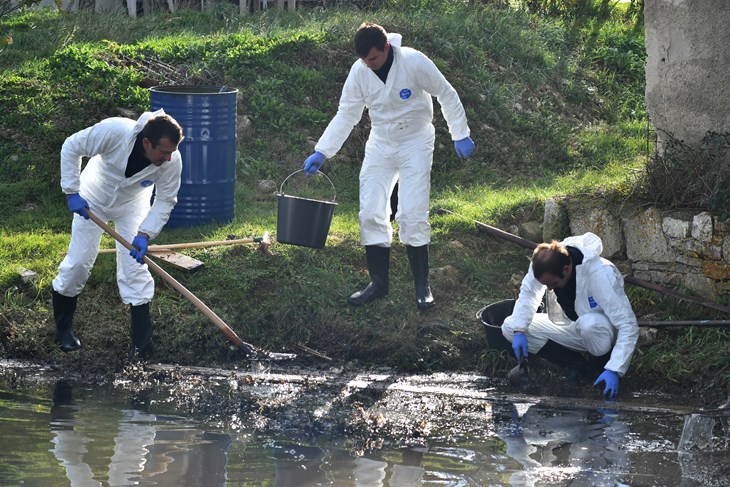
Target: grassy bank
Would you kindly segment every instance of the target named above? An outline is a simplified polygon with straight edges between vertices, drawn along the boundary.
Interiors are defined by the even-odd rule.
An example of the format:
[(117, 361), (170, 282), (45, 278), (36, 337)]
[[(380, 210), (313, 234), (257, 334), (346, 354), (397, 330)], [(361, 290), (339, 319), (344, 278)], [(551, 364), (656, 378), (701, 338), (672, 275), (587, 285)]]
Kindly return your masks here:
[[(218, 247), (184, 252), (205, 262), (205, 270), (191, 274), (165, 268), (228, 323), (243, 339), (274, 350), (293, 350), (299, 342), (341, 360), (400, 367), (410, 371), (458, 369), (504, 373), (511, 359), (488, 350), (475, 312), (491, 301), (513, 296), (512, 274), (524, 272), (528, 260), (525, 250), (474, 231), (473, 219), (503, 227), (540, 217), (544, 199), (556, 195), (630, 198), (646, 159), (646, 118), (643, 103), (643, 34), (631, 23), (619, 18), (600, 23), (535, 17), (523, 12), (455, 2), (394, 2), (378, 11), (304, 9), (240, 17), (223, 5), (204, 13), (183, 10), (140, 18), (82, 13), (66, 16), (42, 11), (3, 18), (15, 41), (0, 52), (0, 149), (5, 160), (0, 168), (0, 341), (4, 356), (52, 361), (75, 367), (115, 369), (128, 350), (128, 311), (120, 302), (116, 288), (114, 256), (100, 255), (80, 300), (75, 326), (85, 346), (80, 353), (66, 357), (53, 344), (49, 286), (68, 243), (71, 219), (59, 188), (59, 149), (66, 136), (101, 119), (149, 108), (149, 84), (201, 84), (239, 89), (236, 219), (226, 224), (163, 231), (157, 243), (185, 242), (257, 235), (276, 231), (276, 195), (258, 185), (265, 178), (279, 183), (298, 168), (336, 110), (342, 84), (352, 61), (351, 36), (365, 18), (379, 23), (431, 57), (462, 96), (477, 150), (466, 163), (455, 157), (444, 119), (436, 108), (437, 144), (433, 167), (432, 209), (447, 208), (463, 216), (432, 214), (431, 268), (445, 269), (431, 279), (437, 307), (432, 313), (418, 313), (414, 305), (413, 286), (403, 246), (394, 244), (390, 295), (364, 309), (348, 308), (345, 297), (368, 282), (357, 226), (357, 177), (367, 130), (365, 121), (355, 129), (340, 153), (322, 168), (336, 185), (338, 204), (325, 250), (275, 244), (266, 256), (252, 246)], [(727, 333), (716, 330), (661, 331), (658, 344), (639, 348), (626, 384), (667, 386), (695, 384), (704, 393), (707, 388), (706, 371), (714, 370), (714, 390), (728, 388)], [(156, 360), (189, 364), (236, 363), (240, 360), (219, 331), (178, 293), (159, 280), (154, 306)], [(703, 312), (631, 289), (638, 312), (677, 318)], [(21, 267), (37, 272), (37, 280), (24, 284), (18, 275)]]

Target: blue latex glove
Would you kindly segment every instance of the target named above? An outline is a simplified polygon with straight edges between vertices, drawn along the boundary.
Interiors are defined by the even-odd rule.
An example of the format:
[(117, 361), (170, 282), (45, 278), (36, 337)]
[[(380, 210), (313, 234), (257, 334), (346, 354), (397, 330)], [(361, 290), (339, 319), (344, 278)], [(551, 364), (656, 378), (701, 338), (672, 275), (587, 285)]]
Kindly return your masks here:
[(605, 370), (596, 380), (593, 385), (597, 385), (602, 382), (606, 383), (605, 384), (605, 388), (603, 394), (610, 398), (614, 398), (618, 394), (619, 386), (619, 376), (617, 372), (609, 370)]
[(144, 257), (148, 250), (148, 238), (142, 235), (138, 235), (132, 240), (132, 245), (136, 250), (130, 250), (130, 255), (135, 259), (141, 264), (145, 263), (144, 262)]
[(77, 193), (66, 195), (68, 207), (70, 211), (78, 214), (88, 220), (89, 218), (88, 212), (89, 206), (86, 200)]
[(316, 151), (306, 159), (304, 163), (303, 168), (305, 174), (311, 175), (315, 175), (319, 169), (324, 163), (326, 159), (325, 155), (318, 151)]
[(528, 341), (526, 335), (523, 333), (515, 333), (513, 337), (512, 347), (515, 354), (517, 358), (518, 362), (522, 362), (523, 359), (527, 358), (528, 354)]
[(470, 157), (475, 147), (474, 143), (470, 137), (465, 138), (460, 140), (454, 141), (454, 147), (459, 158), (466, 159)]

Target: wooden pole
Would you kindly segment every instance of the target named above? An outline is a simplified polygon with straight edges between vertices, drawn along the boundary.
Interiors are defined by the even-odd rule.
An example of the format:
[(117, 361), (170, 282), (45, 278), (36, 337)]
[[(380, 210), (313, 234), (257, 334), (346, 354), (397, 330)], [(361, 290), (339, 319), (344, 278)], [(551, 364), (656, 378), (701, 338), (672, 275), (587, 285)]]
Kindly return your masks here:
[[(198, 248), (207, 247), (229, 245), (236, 245), (238, 244), (262, 242), (263, 237), (258, 237), (252, 238), (248, 238), (214, 241), (207, 241), (171, 244), (150, 245), (148, 248), (148, 252), (159, 251), (164, 251), (176, 249)], [(100, 249), (98, 254), (107, 254), (116, 252), (116, 249)]]
[[(178, 291), (186, 298), (208, 318), (235, 346), (248, 356), (255, 356), (261, 353), (256, 347), (241, 340), (233, 330), (216, 314), (206, 305), (191, 292), (153, 261), (149, 257), (145, 256), (144, 261), (148, 266), (165, 280), (169, 284)], [(89, 217), (107, 233), (126, 248), (130, 250), (136, 249), (117, 232), (92, 212), (88, 211)]]

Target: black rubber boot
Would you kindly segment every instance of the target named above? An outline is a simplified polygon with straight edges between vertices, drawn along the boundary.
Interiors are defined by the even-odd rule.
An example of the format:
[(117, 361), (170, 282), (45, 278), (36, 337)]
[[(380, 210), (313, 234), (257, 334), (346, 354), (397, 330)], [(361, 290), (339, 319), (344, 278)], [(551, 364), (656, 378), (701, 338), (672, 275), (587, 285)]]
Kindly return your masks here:
[(424, 245), (419, 247), (406, 246), (407, 253), (414, 279), (416, 295), (417, 307), (422, 310), (426, 310), (435, 307), (435, 302), (430, 290), (429, 281), (429, 268), (428, 245)]
[(72, 328), (72, 321), (76, 308), (78, 296), (70, 297), (65, 296), (53, 290), (52, 294), (52, 298), (54, 318), (56, 325), (56, 341), (60, 344), (60, 349), (64, 352), (70, 352), (78, 350), (81, 346), (79, 339), (75, 335)]
[(588, 359), (581, 353), (570, 349), (549, 339), (546, 344), (538, 351), (536, 355), (549, 361), (554, 364), (567, 370), (568, 375), (572, 377), (576, 377), (584, 376), (591, 373), (593, 369)]
[(387, 295), (389, 288), (389, 271), (390, 247), (370, 246), (365, 247), (366, 252), (367, 264), (371, 281), (365, 289), (354, 293), (348, 299), (348, 304), (355, 306), (360, 306), (381, 298)]
[(152, 328), (152, 323), (149, 310), (149, 302), (138, 306), (134, 306), (130, 305), (131, 319), (131, 337), (132, 345), (128, 357), (128, 361), (144, 360), (150, 351), (151, 346)]

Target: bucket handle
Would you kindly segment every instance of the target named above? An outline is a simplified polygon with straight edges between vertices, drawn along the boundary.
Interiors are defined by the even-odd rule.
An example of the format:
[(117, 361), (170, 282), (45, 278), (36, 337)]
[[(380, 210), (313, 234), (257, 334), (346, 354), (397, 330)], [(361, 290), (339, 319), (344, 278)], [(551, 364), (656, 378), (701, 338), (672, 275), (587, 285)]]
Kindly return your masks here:
[[(336, 202), (336, 190), (334, 185), (331, 180), (327, 175), (322, 172), (318, 170), (317, 173), (318, 177), (320, 175), (325, 177), (332, 187), (333, 191), (333, 197), (332, 202)], [(283, 181), (280, 186), (279, 194), (283, 194), (283, 187), (287, 180), (292, 176), (297, 173), (305, 171), (304, 169), (300, 169), (295, 171), (288, 176)]]

